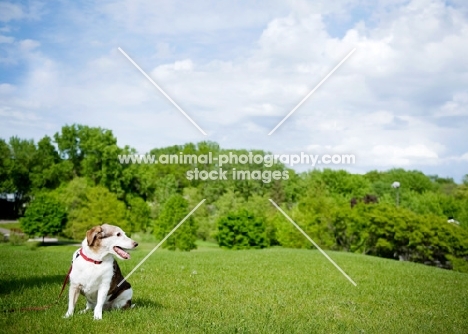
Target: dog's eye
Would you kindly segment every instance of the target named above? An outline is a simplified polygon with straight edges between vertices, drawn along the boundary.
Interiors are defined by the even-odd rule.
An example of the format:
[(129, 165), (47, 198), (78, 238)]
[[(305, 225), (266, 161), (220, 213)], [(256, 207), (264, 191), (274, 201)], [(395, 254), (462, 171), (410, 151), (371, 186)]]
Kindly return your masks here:
[(120, 237), (121, 235), (120, 231), (118, 234), (117, 232), (117, 236)]

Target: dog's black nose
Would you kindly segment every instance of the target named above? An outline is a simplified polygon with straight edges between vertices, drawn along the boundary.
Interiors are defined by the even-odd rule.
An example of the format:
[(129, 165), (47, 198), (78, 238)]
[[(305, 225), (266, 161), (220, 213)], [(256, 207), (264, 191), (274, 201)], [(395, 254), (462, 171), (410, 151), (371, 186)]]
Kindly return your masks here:
[(138, 245), (138, 243), (136, 242), (134, 242), (134, 247), (137, 247)]

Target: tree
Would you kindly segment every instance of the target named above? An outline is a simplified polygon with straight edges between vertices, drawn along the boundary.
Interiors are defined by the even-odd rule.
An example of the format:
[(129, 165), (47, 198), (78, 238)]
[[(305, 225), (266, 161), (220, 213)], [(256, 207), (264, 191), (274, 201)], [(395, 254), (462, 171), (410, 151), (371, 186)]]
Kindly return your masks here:
[(224, 216), (231, 212), (239, 211), (243, 207), (244, 207), (246, 202), (244, 198), (235, 194), (232, 190), (228, 190), (227, 192), (218, 198), (214, 205), (216, 209), (218, 217)]
[(88, 185), (87, 180), (83, 178), (77, 178), (65, 186), (58, 189), (53, 193), (66, 208), (68, 216), (68, 222), (64, 234), (76, 240), (84, 237), (86, 233), (91, 227), (105, 223), (119, 226), (125, 231), (131, 233), (131, 229), (126, 218), (126, 207), (124, 203), (118, 199), (116, 194), (112, 193), (105, 187)]
[(320, 176), (320, 178), (325, 184), (330, 193), (337, 194), (344, 196), (348, 198), (355, 197), (363, 197), (364, 195), (372, 192), (371, 187), (371, 183), (367, 179), (362, 176), (358, 174), (352, 174), (344, 170), (338, 170), (324, 169)]
[(62, 127), (61, 132), (54, 135), (54, 139), (58, 146), (59, 151), (63, 159), (67, 159), (71, 162), (73, 167), (72, 170), (74, 176), (81, 176), (81, 162), (83, 159), (83, 153), (79, 146), (79, 138), (78, 134), (79, 130), (77, 125), (73, 125), (69, 126), (67, 125)]
[(37, 191), (45, 188), (52, 190), (60, 186), (61, 183), (71, 180), (73, 176), (72, 169), (72, 165), (69, 161), (65, 160), (62, 161), (50, 137), (46, 136), (38, 142), (34, 159), (35, 163), (31, 170), (30, 175), (33, 191)]
[(57, 144), (60, 155), (64, 160), (69, 162), (69, 172), (76, 177), (85, 177), (91, 180), (94, 185), (100, 185), (105, 187), (117, 195), (120, 199), (124, 198), (125, 192), (133, 187), (128, 182), (128, 176), (123, 171), (129, 167), (121, 164), (117, 158), (120, 154), (129, 154), (133, 152), (127, 146), (123, 149), (117, 146), (117, 140), (114, 136), (111, 130), (74, 124), (62, 127), (61, 132), (54, 135), (54, 139)]
[[(285, 200), (289, 207), (291, 207), (295, 203), (303, 196), (307, 189), (304, 179), (304, 174), (298, 174), (293, 170), (289, 168), (289, 180), (280, 182), (283, 183)], [(278, 204), (282, 203), (274, 201)], [(274, 197), (273, 193), (271, 197)], [(275, 189), (273, 187), (272, 191)]]
[(9, 143), (12, 152), (11, 161), (10, 176), (14, 188), (13, 190), (15, 194), (17, 202), (26, 202), (31, 194), (31, 188), (32, 184), (30, 176), (30, 172), (35, 164), (35, 157), (36, 147), (33, 140), (24, 140), (17, 137), (11, 137)]
[(151, 227), (151, 217), (150, 219), (151, 211), (150, 206), (140, 197), (133, 196), (127, 199), (128, 208), (127, 209), (127, 220), (130, 226), (130, 232), (136, 232), (140, 231), (145, 232)]
[(46, 193), (38, 194), (27, 208), (24, 216), (20, 220), (22, 230), (27, 234), (31, 236), (39, 235), (43, 237), (43, 243), (45, 235), (54, 235), (61, 233), (66, 223), (66, 211), (62, 204), (53, 196)]
[(393, 169), (383, 172), (371, 171), (364, 175), (365, 178), (369, 180), (375, 185), (377, 185), (377, 190), (374, 186), (374, 191), (376, 191), (379, 196), (383, 195), (383, 192), (390, 192), (391, 188), (390, 185), (395, 181), (400, 182), (402, 191), (408, 190), (420, 193), (427, 191), (433, 191), (439, 187), (431, 180), (431, 178), (416, 170), (410, 171), (399, 168), (401, 169)]
[[(192, 216), (198, 226), (197, 231), (197, 238), (205, 241), (212, 238), (216, 228), (214, 219), (212, 214), (210, 214), (210, 210), (214, 206), (202, 205), (192, 214)], [(198, 188), (188, 187), (184, 188), (184, 192), (183, 197), (187, 200), (189, 207), (194, 207), (200, 203), (203, 199), (203, 198)]]
[[(333, 248), (335, 244), (334, 232), (332, 227), (332, 223), (337, 210), (337, 200), (329, 194), (328, 187), (322, 183), (314, 185), (299, 202), (290, 210), (289, 214), (294, 221), (316, 242), (322, 247), (327, 248)], [(301, 248), (306, 248), (308, 249), (313, 247), (309, 241), (289, 222), (278, 214), (276, 220), (277, 232), (277, 237), (280, 244), (286, 247)], [(340, 195), (336, 196), (344, 201)], [(344, 205), (349, 206), (349, 204)]]
[(10, 174), (11, 172), (12, 158), (11, 160), (12, 153), (9, 145), (2, 139), (0, 139), (0, 193), (8, 192), (12, 192), (14, 189)]
[[(179, 223), (186, 217), (189, 212), (187, 201), (179, 194), (174, 194), (164, 203), (158, 221), (157, 228), (155, 228), (155, 233), (158, 238), (162, 239)], [(162, 246), (172, 250), (179, 249), (183, 251), (189, 251), (197, 248), (195, 243), (196, 239), (197, 227), (193, 218), (194, 217), (189, 217)]]
[(172, 174), (168, 174), (154, 181), (155, 189), (153, 193), (152, 200), (153, 200), (151, 210), (151, 217), (154, 219), (158, 219), (161, 213), (161, 211), (165, 203), (169, 198), (177, 193), (178, 186), (176, 178)]
[(163, 204), (173, 195), (177, 193), (178, 185), (178, 183), (176, 179), (171, 173), (160, 178), (156, 181), (155, 188), (155, 194), (156, 200), (159, 204)]
[(264, 221), (262, 218), (255, 216), (246, 210), (243, 209), (236, 212), (230, 213), (220, 218), (217, 223), (218, 229), (217, 239), (219, 246), (231, 249), (265, 248), (269, 246)]

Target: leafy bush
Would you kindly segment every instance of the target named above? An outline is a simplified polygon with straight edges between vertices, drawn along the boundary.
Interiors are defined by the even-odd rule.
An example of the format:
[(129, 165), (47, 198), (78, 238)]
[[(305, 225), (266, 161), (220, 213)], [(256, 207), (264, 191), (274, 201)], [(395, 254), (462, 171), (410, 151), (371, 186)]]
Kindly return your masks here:
[(467, 260), (463, 258), (459, 258), (455, 256), (448, 255), (447, 258), (451, 263), (454, 271), (460, 271), (458, 272), (468, 273), (468, 262)]
[(463, 257), (468, 255), (468, 232), (460, 227), (448, 224), (445, 219), (432, 215), (419, 215), (402, 208), (396, 208), (390, 205), (377, 205), (375, 206), (359, 206), (360, 214), (364, 219), (364, 224), (360, 226), (353, 232), (360, 235), (360, 243), (355, 245), (355, 250), (361, 250), (368, 254), (390, 258), (397, 258), (415, 262), (435, 264), (441, 266), (447, 266), (448, 256)]
[(372, 192), (371, 184), (366, 178), (361, 175), (357, 174), (351, 174), (344, 170), (339, 170), (325, 169), (321, 172), (318, 172), (316, 177), (321, 181), (331, 193), (339, 194), (348, 197), (363, 197), (364, 195)]
[(61, 189), (55, 190), (55, 196), (67, 209), (68, 222), (64, 231), (65, 236), (78, 240), (83, 238), (88, 230), (94, 226), (106, 223), (119, 226), (126, 232), (131, 233), (132, 231), (127, 221), (126, 205), (118, 199), (116, 194), (101, 186), (89, 186), (84, 178), (76, 178)]
[[(188, 203), (180, 194), (174, 194), (164, 203), (155, 230), (156, 236), (161, 240), (179, 223), (189, 214)], [(197, 247), (195, 243), (196, 239), (197, 226), (194, 221), (193, 217), (189, 217), (166, 241), (163, 245), (163, 247), (173, 250), (179, 249), (183, 251), (189, 251)]]
[(266, 231), (265, 224), (263, 219), (255, 216), (246, 210), (240, 210), (234, 213), (230, 213), (220, 218), (217, 223), (218, 229), (217, 239), (219, 246), (231, 249), (265, 248), (269, 246)]
[(66, 222), (66, 211), (62, 204), (56, 199), (48, 193), (43, 193), (38, 195), (37, 195), (27, 208), (24, 217), (20, 219), (20, 224), (23, 232), (31, 236), (39, 235), (43, 237), (47, 235), (55, 235), (61, 232), (65, 226)]
[[(385, 203), (377, 204), (359, 204), (352, 208), (344, 203), (315, 191), (288, 212), (292, 217), (314, 241), (324, 248), (342, 250), (383, 257), (434, 265), (445, 268), (463, 271), (468, 264), (468, 231), (462, 227), (447, 223), (446, 219), (433, 215), (421, 215), (404, 208)], [(279, 215), (276, 219), (278, 239), (283, 246), (297, 248), (309, 248), (313, 246), (284, 218)]]

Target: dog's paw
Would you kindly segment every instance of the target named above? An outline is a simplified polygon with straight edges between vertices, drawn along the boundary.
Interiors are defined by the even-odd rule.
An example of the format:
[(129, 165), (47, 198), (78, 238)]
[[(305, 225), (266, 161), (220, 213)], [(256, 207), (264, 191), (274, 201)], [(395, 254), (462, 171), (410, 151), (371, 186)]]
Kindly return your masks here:
[(99, 314), (95, 313), (94, 316), (94, 320), (102, 320), (102, 313)]
[(86, 309), (80, 311), (79, 314), (84, 314), (88, 312), (90, 310), (86, 308)]
[(72, 313), (67, 312), (63, 317), (64, 319), (69, 318), (74, 314)]
[(137, 304), (132, 304), (131, 307), (132, 310), (136, 305)]

